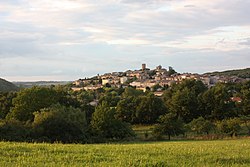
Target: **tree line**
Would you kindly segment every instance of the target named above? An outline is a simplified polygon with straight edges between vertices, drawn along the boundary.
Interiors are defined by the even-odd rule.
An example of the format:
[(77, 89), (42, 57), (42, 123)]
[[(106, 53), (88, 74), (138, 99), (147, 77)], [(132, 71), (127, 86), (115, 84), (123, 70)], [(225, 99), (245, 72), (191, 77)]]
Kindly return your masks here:
[(123, 88), (102, 88), (92, 91), (87, 91), (83, 90), (75, 92), (68, 86), (34, 87), (23, 89), (17, 92), (8, 92), (0, 93), (0, 139), (11, 141), (30, 141), (53, 142), (58, 141), (67, 143), (72, 142), (79, 142), (83, 143), (96, 142), (101, 142), (113, 140), (133, 139), (135, 134), (130, 125), (154, 125), (152, 134), (155, 139), (160, 139), (166, 135), (169, 140), (171, 136), (180, 135), (184, 135), (188, 132), (207, 135), (211, 133), (220, 133), (235, 137), (243, 125), (248, 130), (247, 135), (250, 135), (250, 81), (242, 83), (219, 83), (213, 87), (208, 89), (201, 81), (191, 80), (184, 80), (182, 83), (173, 85), (165, 90), (162, 97), (157, 97), (149, 90), (144, 92), (131, 87)]

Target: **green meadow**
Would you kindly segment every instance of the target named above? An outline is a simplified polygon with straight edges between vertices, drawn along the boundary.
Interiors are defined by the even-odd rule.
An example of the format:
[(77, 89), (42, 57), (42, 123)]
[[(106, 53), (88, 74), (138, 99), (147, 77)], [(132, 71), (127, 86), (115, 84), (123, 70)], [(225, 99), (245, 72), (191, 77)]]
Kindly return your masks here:
[(236, 140), (227, 140), (205, 141), (177, 141), (157, 142), (109, 144), (67, 144), (27, 143), (5, 142), (0, 142), (0, 166), (81, 166), (149, 166), (246, 166), (250, 166), (250, 139), (240, 139)]

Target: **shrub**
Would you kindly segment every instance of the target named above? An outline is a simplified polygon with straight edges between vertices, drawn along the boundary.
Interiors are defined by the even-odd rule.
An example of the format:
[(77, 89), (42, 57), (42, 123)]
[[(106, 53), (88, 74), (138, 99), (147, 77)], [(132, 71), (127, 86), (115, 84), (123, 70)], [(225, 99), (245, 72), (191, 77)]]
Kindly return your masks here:
[(91, 122), (91, 126), (95, 134), (100, 136), (101, 137), (111, 139), (121, 139), (134, 136), (134, 133), (128, 123), (125, 123), (119, 120), (115, 119), (114, 114), (115, 116), (115, 110), (113, 107), (109, 107), (106, 103), (103, 103), (97, 107), (95, 113), (94, 111), (93, 116)]
[(214, 127), (213, 123), (208, 120), (206, 120), (202, 117), (200, 117), (198, 118), (193, 120), (189, 125), (192, 131), (194, 131), (198, 133), (199, 134), (206, 133), (208, 135), (211, 130), (215, 128)]
[(34, 134), (33, 134), (35, 138), (40, 139), (42, 138), (47, 139), (52, 142), (58, 141), (65, 142), (84, 142), (86, 141), (88, 137), (88, 132), (87, 134), (88, 128), (85, 113), (78, 109), (71, 107), (67, 107), (57, 104), (48, 108), (42, 109), (41, 108), (40, 112), (35, 112), (34, 115), (35, 115), (33, 125)]
[(169, 140), (170, 140), (170, 136), (175, 136), (180, 134), (184, 134), (184, 124), (182, 120), (177, 118), (176, 117), (175, 115), (170, 113), (160, 117), (159, 121), (160, 123), (155, 126), (153, 132), (153, 136), (157, 139), (161, 139), (163, 135), (167, 135)]
[(238, 118), (234, 118), (232, 119), (222, 120), (222, 121), (217, 123), (217, 128), (219, 131), (219, 132), (230, 135), (231, 137), (236, 136), (237, 136), (237, 135), (241, 128), (240, 124), (240, 120)]

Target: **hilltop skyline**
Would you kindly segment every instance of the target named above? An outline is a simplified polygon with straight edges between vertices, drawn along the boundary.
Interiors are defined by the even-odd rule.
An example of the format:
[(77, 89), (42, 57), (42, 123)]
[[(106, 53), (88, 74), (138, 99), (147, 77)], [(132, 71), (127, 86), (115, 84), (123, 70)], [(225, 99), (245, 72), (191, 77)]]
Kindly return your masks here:
[(250, 66), (250, 20), (248, 16), (250, 1), (216, 0), (210, 2), (194, 0), (132, 0), (107, 0), (103, 1), (83, 0), (46, 0), (42, 1), (36, 0), (12, 0), (0, 2), (0, 16), (1, 20), (0, 27), (0, 77), (12, 81), (59, 80), (74, 80), (85, 76), (89, 77), (107, 72), (139, 69), (142, 63), (146, 63), (149, 68), (153, 68), (160, 64), (165, 67), (171, 66), (179, 72), (203, 73), (213, 71), (220, 71), (232, 69), (246, 68)]

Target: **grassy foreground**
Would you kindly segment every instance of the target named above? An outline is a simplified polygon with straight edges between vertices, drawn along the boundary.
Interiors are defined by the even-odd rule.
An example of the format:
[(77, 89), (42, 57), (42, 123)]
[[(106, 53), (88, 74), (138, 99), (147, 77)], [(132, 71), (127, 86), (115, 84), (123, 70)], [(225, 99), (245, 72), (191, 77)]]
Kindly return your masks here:
[(0, 166), (78, 166), (146, 166), (250, 166), (250, 139), (240, 139), (238, 140), (229, 140), (207, 141), (180, 141), (139, 143), (127, 144), (88, 144), (84, 145), (76, 144), (36, 144), (5, 142), (0, 142)]

